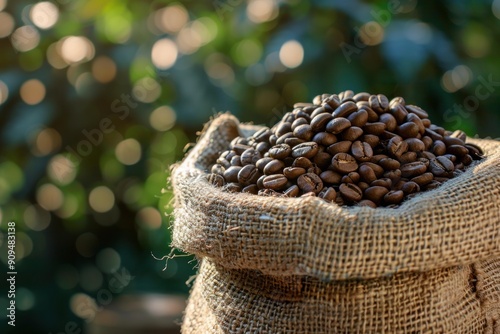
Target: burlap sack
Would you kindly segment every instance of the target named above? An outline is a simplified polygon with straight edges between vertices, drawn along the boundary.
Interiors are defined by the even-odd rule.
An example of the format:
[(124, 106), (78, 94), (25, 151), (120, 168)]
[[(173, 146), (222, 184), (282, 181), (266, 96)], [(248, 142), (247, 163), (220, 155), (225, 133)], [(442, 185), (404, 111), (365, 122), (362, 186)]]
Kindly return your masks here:
[(197, 144), (181, 164), (174, 169), (172, 179), (175, 196), (175, 221), (173, 227), (173, 246), (198, 257), (202, 263), (186, 312), (182, 332), (186, 334), (197, 333), (500, 333), (500, 142), (489, 140), (469, 140), (485, 149), (487, 158), (435, 190), (423, 193), (405, 202), (398, 209), (357, 207), (341, 207), (326, 203), (317, 198), (274, 198), (243, 194), (226, 193), (208, 183), (205, 173), (236, 135), (250, 135), (257, 128), (240, 124), (232, 115), (224, 114), (216, 118), (205, 129)]

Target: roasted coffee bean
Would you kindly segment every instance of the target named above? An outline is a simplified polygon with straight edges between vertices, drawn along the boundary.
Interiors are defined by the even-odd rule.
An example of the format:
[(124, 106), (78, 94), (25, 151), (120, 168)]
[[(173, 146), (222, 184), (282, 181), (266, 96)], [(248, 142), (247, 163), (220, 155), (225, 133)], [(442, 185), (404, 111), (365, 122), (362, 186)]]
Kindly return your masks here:
[(389, 103), (390, 105), (395, 104), (397, 103), (402, 105), (405, 106), (406, 104), (405, 99), (402, 97), (394, 97)]
[(290, 137), (290, 138), (285, 139), (284, 143), (290, 146), (291, 148), (303, 143), (306, 142), (305, 140), (294, 137)]
[(275, 145), (277, 145), (284, 144), (287, 139), (295, 137), (294, 136), (292, 132), (288, 132), (278, 138)]
[(440, 140), (436, 140), (433, 145), (432, 148), (432, 153), (437, 156), (443, 155), (446, 154), (446, 145), (441, 141)]
[(419, 132), (422, 136), (425, 132), (425, 127), (421, 119), (415, 114), (409, 113), (406, 118), (406, 122), (412, 122), (414, 123), (418, 126)]
[(300, 167), (306, 169), (306, 170), (313, 166), (313, 163), (307, 158), (303, 157), (299, 157), (295, 159), (292, 165), (292, 167)]
[(473, 161), (472, 157), (468, 154), (466, 155), (462, 158), (462, 163), (466, 166), (470, 165)]
[(306, 142), (293, 147), (292, 152), (292, 157), (296, 158), (301, 157), (311, 158), (315, 156), (318, 151), (319, 148), (317, 143), (315, 142)]
[(262, 155), (268, 151), (271, 146), (268, 142), (259, 142), (256, 146), (256, 148), (255, 149)]
[(365, 110), (366, 110), (368, 114), (368, 122), (377, 122), (379, 119), (379, 114), (378, 114), (372, 109), (368, 106), (364, 106), (363, 108), (359, 108)]
[(261, 176), (260, 176), (256, 183), (259, 189), (263, 189), (264, 187), (263, 182), (264, 178), (268, 175), (263, 175)]
[(353, 126), (350, 127), (342, 132), (342, 136), (343, 140), (351, 141), (352, 142), (356, 140), (362, 135), (363, 135), (363, 131), (361, 128)]
[(424, 152), (420, 152), (417, 154), (418, 158), (424, 158), (430, 160), (436, 158), (436, 157), (433, 153), (426, 151), (422, 151)]
[(278, 137), (274, 134), (272, 134), (269, 138), (269, 143), (272, 147), (273, 146), (276, 144), (277, 140)]
[(315, 132), (319, 132), (325, 130), (325, 128), (328, 122), (333, 119), (333, 116), (329, 113), (324, 113), (318, 115), (313, 118), (312, 119), (310, 125), (311, 129)]
[(440, 186), (442, 183), (437, 181), (434, 181), (430, 182), (430, 183), (426, 185), (425, 189), (427, 190), (431, 190), (436, 188)]
[(460, 130), (456, 130), (452, 134), (451, 133), (449, 137), (457, 138), (461, 140), (464, 144), (466, 140), (466, 133)]
[(308, 120), (304, 118), (300, 117), (302, 118), (297, 118), (292, 124), (291, 126), (291, 130), (294, 131), (298, 126), (302, 125), (309, 124)]
[(268, 141), (269, 138), (272, 133), (269, 128), (265, 127), (261, 129), (254, 133), (253, 138), (258, 142), (263, 142)]
[(425, 186), (426, 185), (432, 181), (434, 177), (432, 173), (428, 172), (412, 178), (411, 181), (415, 182), (416, 183), (421, 187)]
[(305, 193), (312, 192), (316, 194), (318, 194), (323, 188), (323, 183), (321, 179), (318, 175), (311, 173), (307, 173), (298, 177), (297, 182), (298, 187)]
[(430, 172), (436, 176), (444, 176), (448, 175), (452, 172), (454, 171), (454, 166), (453, 162), (448, 159), (447, 158), (442, 156), (439, 156), (435, 159), (430, 160), (430, 164), (429, 166)]
[(378, 164), (386, 170), (392, 170), (399, 169), (401, 164), (400, 163), (398, 160), (387, 157), (388, 158), (382, 158), (382, 159), (378, 161)]
[(272, 158), (281, 160), (287, 157), (292, 153), (292, 149), (289, 145), (285, 144), (279, 144), (274, 146), (269, 149), (269, 156)]
[(429, 137), (433, 140), (435, 141), (438, 140), (443, 140), (443, 136), (436, 132), (428, 128), (426, 128), (425, 131), (425, 135)]
[(465, 146), (459, 145), (452, 145), (448, 147), (447, 148), (447, 152), (456, 156), (459, 158), (461, 158), (468, 154), (468, 150)]
[(408, 163), (417, 161), (417, 157), (418, 157), (416, 152), (407, 152), (403, 154), (402, 154), (399, 160), (401, 164), (406, 164)]
[(379, 95), (371, 95), (369, 98), (369, 102), (370, 106), (374, 111), (378, 113), (382, 113), (387, 110), (389, 106), (389, 102), (386, 96), (381, 94), (377, 94)]
[(334, 155), (338, 153), (347, 153), (350, 151), (352, 143), (351, 141), (341, 141), (336, 143), (335, 143), (327, 147), (327, 152), (333, 156)]
[(336, 108), (332, 114), (334, 118), (341, 117), (347, 117), (352, 113), (358, 109), (355, 103), (351, 101), (348, 101), (343, 103), (337, 108)]
[(238, 155), (236, 155), (232, 157), (230, 162), (232, 166), (242, 166), (240, 156)]
[(264, 178), (263, 183), (263, 184), (266, 189), (278, 190), (282, 189), (287, 185), (288, 179), (282, 174), (272, 174), (274, 175), (269, 175)]
[(423, 163), (419, 161), (414, 161), (416, 162), (412, 162), (402, 165), (400, 168), (402, 177), (409, 178), (410, 178), (421, 175), (426, 172), (427, 168), (424, 163)]
[(383, 113), (385, 114), (381, 114), (379, 118), (379, 121), (385, 124), (385, 128), (386, 130), (391, 132), (395, 131), (395, 130), (397, 126), (397, 122), (394, 116), (389, 113)]
[(402, 154), (407, 152), (408, 148), (408, 146), (407, 142), (403, 141), (403, 139), (399, 136), (397, 136), (389, 140), (389, 142), (387, 146), (388, 151), (394, 156), (397, 158), (401, 157)]
[(309, 168), (308, 168), (306, 172), (309, 173), (311, 173), (319, 175), (322, 171), (317, 165), (313, 163), (313, 165)]
[(379, 186), (384, 187), (390, 190), (392, 186), (392, 180), (388, 178), (383, 178), (381, 179), (376, 180), (372, 182), (371, 182), (370, 186)]
[(375, 135), (366, 134), (361, 137), (361, 141), (368, 143), (372, 148), (374, 148), (380, 143), (380, 139), (379, 137)]
[(421, 119), (428, 118), (428, 113), (419, 107), (414, 105), (406, 105), (405, 107), (408, 112), (415, 114)]
[(296, 185), (292, 185), (292, 186), (288, 188), (284, 191), (284, 195), (286, 195), (288, 197), (297, 197), (299, 195), (300, 191), (299, 187)]
[(222, 165), (218, 164), (214, 164), (211, 169), (211, 173), (217, 174), (222, 176), (225, 170), (225, 169)]
[(258, 194), (259, 189), (257, 185), (256, 184), (252, 184), (243, 188), (242, 191), (244, 193), (254, 194), (254, 195)]
[(362, 93), (358, 93), (353, 96), (353, 100), (357, 102), (360, 101), (368, 101), (370, 96), (370, 94), (366, 92), (360, 92)]
[(360, 201), (359, 201), (358, 205), (362, 207), (366, 207), (375, 208), (373, 209), (377, 208), (377, 204), (376, 204), (373, 202), (369, 200), (365, 199)]
[(468, 150), (469, 151), (469, 155), (475, 160), (479, 160), (482, 159), (483, 156), (483, 152), (481, 148), (471, 143), (467, 143), (465, 146)]
[(207, 178), (208, 182), (218, 187), (220, 187), (224, 186), (225, 182), (225, 180), (223, 176), (219, 174), (213, 173), (212, 173), (207, 176)]
[(263, 170), (264, 175), (280, 174), (285, 166), (285, 164), (283, 161), (275, 159), (273, 159), (273, 160), (266, 164), (266, 165)]
[(396, 103), (390, 106), (390, 111), (391, 115), (395, 118), (398, 124), (402, 124), (406, 118), (407, 114), (408, 116), (408, 111), (406, 110), (404, 106), (398, 103)]
[(386, 127), (385, 123), (379, 122), (376, 122), (372, 123), (367, 123), (363, 128), (363, 132), (367, 134), (377, 135), (377, 136), (382, 134), (386, 129)]
[(358, 165), (355, 158), (352, 156), (346, 153), (337, 153), (332, 159), (332, 166), (333, 170), (338, 172), (341, 173), (346, 174), (350, 172), (356, 171), (358, 167)]
[(343, 92), (342, 92), (338, 95), (341, 102), (354, 100), (353, 98), (355, 94), (354, 93), (352, 90), (347, 90)]
[(334, 188), (330, 187), (326, 187), (328, 188), (324, 188), (318, 195), (318, 196), (328, 202), (333, 202), (336, 200), (337, 194)]
[(314, 109), (310, 115), (311, 116), (311, 120), (317, 116), (317, 115), (324, 114), (330, 114), (332, 113), (328, 110), (327, 110), (325, 106), (320, 106), (322, 107), (316, 107), (318, 108)]
[(368, 121), (368, 113), (365, 109), (361, 109), (353, 113), (347, 118), (350, 122), (352, 126), (362, 127), (366, 125)]
[(264, 169), (267, 164), (273, 160), (273, 159), (269, 157), (265, 157), (258, 160), (255, 164), (259, 171), (263, 172)]
[(363, 192), (368, 188), (369, 188), (370, 185), (367, 183), (363, 181), (361, 181), (357, 183), (357, 185), (362, 191)]
[(259, 151), (256, 150), (252, 148), (246, 150), (241, 154), (240, 159), (241, 163), (243, 166), (252, 164), (253, 165), (262, 157)]
[(243, 168), (240, 166), (232, 166), (228, 168), (225, 171), (223, 175), (224, 179), (228, 182), (238, 182), (238, 175), (239, 171)]
[(408, 150), (414, 152), (421, 152), (425, 150), (425, 145), (423, 141), (419, 139), (415, 138), (409, 138), (404, 140), (408, 145)]
[(375, 156), (374, 154), (370, 160), (370, 162), (377, 164), (379, 164), (379, 161), (383, 159), (390, 158), (385, 154), (375, 154)]
[(364, 197), (367, 199), (372, 201), (377, 204), (381, 202), (383, 198), (389, 191), (387, 188), (379, 186), (370, 186), (369, 188), (364, 191)]
[(323, 103), (327, 105), (334, 110), (339, 107), (341, 103), (339, 97), (336, 95), (332, 95), (327, 97), (323, 100)]
[(399, 169), (394, 169), (396, 170), (391, 170), (386, 172), (383, 174), (384, 178), (388, 178), (392, 180), (394, 182), (395, 180), (399, 180), (401, 176), (401, 170)]
[(313, 137), (314, 133), (310, 125), (308, 124), (302, 124), (304, 125), (300, 125), (293, 130), (293, 135), (298, 138), (301, 139), (308, 141)]
[(242, 188), (242, 187), (240, 184), (233, 182), (229, 183), (227, 183), (227, 184), (223, 186), (223, 190), (228, 192), (235, 193), (241, 192)]
[(325, 152), (320, 152), (316, 154), (317, 155), (313, 158), (313, 162), (317, 165), (322, 169), (324, 169), (328, 168), (328, 167), (331, 162), (332, 157), (329, 153)]
[(242, 167), (238, 173), (237, 178), (238, 182), (243, 185), (246, 186), (256, 183), (261, 174), (255, 166), (256, 165), (247, 165), (243, 167)]
[(312, 141), (316, 142), (321, 145), (327, 147), (337, 142), (338, 141), (337, 136), (331, 133), (325, 132), (320, 132), (316, 134), (313, 136)]
[(359, 187), (354, 184), (350, 183), (344, 183), (340, 185), (339, 190), (341, 195), (346, 201), (353, 202), (357, 202), (361, 200), (363, 196), (363, 192)]
[(359, 141), (355, 141), (352, 145), (351, 148), (351, 152), (352, 154), (356, 159), (357, 160), (361, 162), (370, 161), (370, 160), (373, 155), (373, 151), (371, 146), (367, 143)]
[(427, 166), (425, 167), (429, 167), (430, 162), (429, 159), (420, 157), (416, 160), (419, 161), (425, 164)]
[(299, 177), (301, 175), (306, 173), (306, 169), (299, 167), (286, 167), (288, 168), (284, 168), (283, 173), (288, 179), (295, 179)]
[(230, 167), (231, 165), (231, 163), (227, 160), (224, 158), (220, 158), (216, 160), (216, 163), (222, 166), (222, 167), (226, 169)]
[(374, 163), (368, 162), (364, 162), (360, 164), (363, 165), (365, 165), (370, 167), (375, 173), (377, 177), (378, 178), (382, 177), (385, 171), (384, 170), (382, 167)]
[(384, 195), (383, 200), (385, 204), (400, 204), (404, 197), (404, 192), (400, 190), (393, 190)]
[(322, 179), (324, 183), (333, 184), (341, 184), (342, 174), (335, 172), (331, 170), (327, 170), (322, 172), (319, 175), (321, 179)]
[(373, 169), (369, 166), (365, 165), (361, 165), (359, 168), (358, 172), (362, 180), (369, 184), (377, 179), (377, 177)]
[(351, 172), (348, 174), (343, 176), (341, 180), (341, 182), (346, 183), (352, 183), (356, 184), (360, 181), (360, 177), (359, 173), (355, 172)]
[(408, 122), (401, 124), (396, 130), (397, 134), (401, 136), (403, 138), (409, 138), (416, 137), (419, 132), (419, 130), (418, 125), (412, 122)]
[(342, 132), (351, 127), (351, 122), (346, 118), (342, 117), (338, 117), (333, 119), (327, 123), (325, 127), (327, 132), (329, 132), (333, 134), (338, 134)]
[(407, 181), (409, 182), (404, 183), (401, 189), (404, 193), (406, 195), (412, 194), (420, 191), (420, 186), (416, 183), (412, 181)]
[(291, 123), (287, 122), (282, 122), (276, 129), (274, 133), (279, 137), (289, 132), (291, 132)]
[(446, 154), (442, 156), (448, 159), (454, 163), (457, 161), (457, 157), (455, 155), (451, 154)]

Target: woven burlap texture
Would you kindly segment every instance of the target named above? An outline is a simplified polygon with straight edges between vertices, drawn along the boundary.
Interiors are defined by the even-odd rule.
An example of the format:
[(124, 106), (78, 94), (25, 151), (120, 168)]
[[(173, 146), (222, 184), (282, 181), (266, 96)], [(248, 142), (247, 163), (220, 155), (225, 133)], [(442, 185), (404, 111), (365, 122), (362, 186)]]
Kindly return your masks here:
[(435, 190), (423, 193), (405, 202), (397, 209), (356, 207), (339, 207), (315, 198), (273, 198), (244, 194), (227, 194), (207, 183), (206, 172), (221, 152), (227, 149), (231, 140), (238, 135), (249, 136), (257, 127), (240, 124), (230, 113), (215, 118), (205, 129), (198, 142), (181, 164), (173, 170), (172, 179), (175, 198), (173, 233), (173, 246), (203, 259), (187, 312), (183, 329), (184, 333), (252, 333), (419, 332), (491, 333), (500, 323), (500, 149), (498, 141), (476, 139), (471, 141), (485, 149), (487, 158)]

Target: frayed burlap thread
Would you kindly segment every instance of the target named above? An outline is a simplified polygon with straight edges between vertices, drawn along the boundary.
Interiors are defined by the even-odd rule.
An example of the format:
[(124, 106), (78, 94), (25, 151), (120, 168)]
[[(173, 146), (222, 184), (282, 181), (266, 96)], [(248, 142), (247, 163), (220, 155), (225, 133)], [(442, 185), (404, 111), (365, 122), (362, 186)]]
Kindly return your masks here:
[(193, 289), (183, 325), (183, 333), (492, 333), (500, 333), (500, 146), (499, 141), (474, 139), (468, 140), (484, 148), (487, 157), (456, 178), (449, 180), (437, 189), (420, 194), (406, 201), (398, 208), (339, 207), (316, 198), (274, 198), (243, 194), (226, 193), (208, 183), (206, 173), (221, 152), (227, 149), (231, 140), (238, 135), (249, 136), (257, 127), (241, 124), (231, 114), (221, 114), (205, 128), (198, 142), (181, 164), (174, 169), (172, 177), (175, 199), (173, 234), (173, 246), (198, 257), (201, 261), (200, 272)]

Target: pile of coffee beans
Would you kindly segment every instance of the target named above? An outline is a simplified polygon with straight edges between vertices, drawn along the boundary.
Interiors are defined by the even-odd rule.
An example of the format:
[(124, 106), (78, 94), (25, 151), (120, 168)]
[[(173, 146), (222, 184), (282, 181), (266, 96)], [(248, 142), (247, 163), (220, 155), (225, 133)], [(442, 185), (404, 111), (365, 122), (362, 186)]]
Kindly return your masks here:
[(396, 207), (404, 200), (420, 192), (436, 188), (444, 182), (458, 175), (475, 160), (482, 159), (483, 151), (475, 145), (465, 142), (467, 136), (461, 131), (452, 132), (431, 123), (427, 112), (415, 105), (407, 105), (401, 96), (390, 100), (382, 94), (357, 93), (349, 90), (338, 94), (325, 94), (316, 96), (311, 103), (296, 103), (292, 112), (285, 114), (280, 122), (270, 128), (264, 127), (248, 138), (238, 137), (231, 142), (229, 149), (221, 154), (208, 177), (209, 181), (229, 192), (242, 192), (265, 196), (281, 196), (294, 197), (315, 196), (340, 205), (361, 205), (373, 207), (381, 206)]

